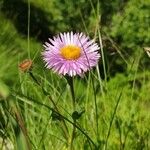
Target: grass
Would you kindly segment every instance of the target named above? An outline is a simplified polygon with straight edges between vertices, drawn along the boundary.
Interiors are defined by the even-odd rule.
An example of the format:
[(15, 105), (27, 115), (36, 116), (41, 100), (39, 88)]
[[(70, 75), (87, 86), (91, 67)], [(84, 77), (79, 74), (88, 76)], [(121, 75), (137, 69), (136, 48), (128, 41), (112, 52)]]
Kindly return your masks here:
[[(127, 60), (128, 66), (124, 73), (118, 73), (114, 76), (109, 77), (105, 69), (105, 60), (103, 55), (101, 60), (104, 70), (102, 70), (98, 67), (87, 73), (83, 78), (77, 77), (74, 78), (74, 88), (76, 104), (76, 116), (73, 117), (74, 110), (72, 104), (72, 97), (69, 86), (65, 77), (61, 77), (49, 70), (45, 68), (41, 58), (42, 44), (29, 37), (29, 32), (28, 34), (28, 38), (20, 35), (16, 30), (11, 22), (1, 15), (0, 19), (6, 22), (0, 22), (0, 26), (3, 32), (1, 32), (0, 45), (0, 66), (1, 64), (0, 73), (0, 134), (1, 138), (0, 143), (0, 150), (7, 146), (10, 149), (27, 150), (25, 149), (46, 150), (65, 150), (69, 149), (72, 136), (72, 128), (75, 127), (76, 132), (73, 136), (73, 150), (89, 150), (93, 149), (98, 150), (123, 150), (134, 149), (139, 150), (143, 149), (146, 150), (150, 149), (150, 113), (149, 109), (150, 103), (149, 101), (150, 97), (148, 90), (150, 87), (150, 71), (145, 69), (140, 65), (140, 61), (146, 56), (142, 53), (134, 58), (132, 62)], [(33, 62), (32, 73), (25, 73), (18, 70), (18, 63), (29, 56), (29, 54)], [(102, 38), (99, 30), (95, 30), (95, 36), (101, 47), (101, 54), (104, 54)], [(105, 74), (105, 79), (102, 79), (102, 74)], [(122, 56), (119, 50), (120, 59)]]

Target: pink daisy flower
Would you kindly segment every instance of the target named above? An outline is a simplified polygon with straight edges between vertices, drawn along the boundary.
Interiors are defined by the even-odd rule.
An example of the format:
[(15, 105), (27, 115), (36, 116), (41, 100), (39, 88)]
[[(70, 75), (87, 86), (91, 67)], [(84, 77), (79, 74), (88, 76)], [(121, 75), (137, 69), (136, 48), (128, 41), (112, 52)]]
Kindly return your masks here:
[(98, 51), (99, 50), (99, 46), (93, 41), (95, 40), (90, 40), (89, 37), (86, 36), (82, 33), (77, 33), (69, 32), (67, 33), (61, 33), (57, 36), (53, 37), (53, 39), (49, 39), (49, 42), (45, 42), (44, 47), (45, 47), (45, 51), (42, 53), (44, 61), (46, 62), (46, 67), (53, 70), (53, 71), (59, 73), (57, 74), (73, 76), (78, 75), (82, 76), (83, 73), (91, 69), (91, 67), (92, 67), (96, 66), (100, 57), (100, 55)]

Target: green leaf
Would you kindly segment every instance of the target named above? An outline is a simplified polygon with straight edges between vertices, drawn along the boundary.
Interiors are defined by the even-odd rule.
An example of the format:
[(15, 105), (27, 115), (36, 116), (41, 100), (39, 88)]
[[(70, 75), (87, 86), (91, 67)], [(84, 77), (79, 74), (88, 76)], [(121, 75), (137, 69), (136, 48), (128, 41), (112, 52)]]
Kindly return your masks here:
[(85, 111), (86, 110), (84, 110), (80, 112), (74, 111), (72, 114), (73, 121), (74, 120), (76, 120), (80, 118)]
[(6, 99), (9, 95), (9, 89), (7, 85), (2, 81), (0, 81), (0, 98), (2, 98)]

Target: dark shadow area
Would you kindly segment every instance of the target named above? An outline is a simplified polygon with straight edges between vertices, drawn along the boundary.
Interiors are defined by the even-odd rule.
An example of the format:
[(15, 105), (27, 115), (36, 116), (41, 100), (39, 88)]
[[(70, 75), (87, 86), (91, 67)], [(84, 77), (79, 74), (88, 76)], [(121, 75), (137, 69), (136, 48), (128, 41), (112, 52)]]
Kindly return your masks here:
[(121, 0), (117, 1), (117, 0), (112, 1), (108, 0), (100, 0), (101, 12), (101, 25), (109, 25), (111, 22), (113, 14), (116, 14), (116, 12), (120, 12), (124, 11), (124, 7), (125, 7), (127, 2), (129, 1), (127, 0)]
[[(4, 15), (13, 22), (15, 26), (19, 33), (26, 35), (27, 35), (28, 31), (28, 3), (21, 0), (3, 0), (2, 6), (1, 10)], [(45, 41), (48, 37), (50, 37), (52, 33), (48, 27), (51, 23), (48, 20), (46, 16), (51, 14), (46, 14), (46, 12), (45, 12), (39, 8), (38, 8), (32, 4), (30, 4), (30, 36), (35, 38), (41, 41)]]

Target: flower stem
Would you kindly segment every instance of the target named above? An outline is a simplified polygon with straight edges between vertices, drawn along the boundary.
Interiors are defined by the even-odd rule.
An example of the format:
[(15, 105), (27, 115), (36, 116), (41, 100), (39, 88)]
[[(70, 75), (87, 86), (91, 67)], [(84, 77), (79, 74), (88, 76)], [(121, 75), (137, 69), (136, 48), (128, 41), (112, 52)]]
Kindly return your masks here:
[(74, 87), (73, 78), (71, 76), (69, 79), (68, 77), (68, 82), (70, 87), (72, 99), (73, 109), (74, 112), (76, 108), (75, 94), (74, 91)]
[[(75, 98), (74, 85), (73, 78), (71, 77), (67, 77), (68, 85), (69, 83), (72, 98), (73, 112), (75, 112), (76, 108), (76, 102)], [(75, 128), (76, 123), (76, 119), (73, 119), (74, 125), (73, 126), (71, 138), (70, 143), (70, 150), (73, 150), (73, 142), (75, 137), (76, 127)]]

